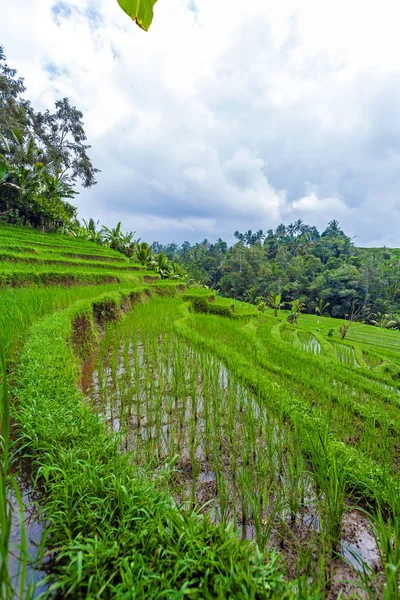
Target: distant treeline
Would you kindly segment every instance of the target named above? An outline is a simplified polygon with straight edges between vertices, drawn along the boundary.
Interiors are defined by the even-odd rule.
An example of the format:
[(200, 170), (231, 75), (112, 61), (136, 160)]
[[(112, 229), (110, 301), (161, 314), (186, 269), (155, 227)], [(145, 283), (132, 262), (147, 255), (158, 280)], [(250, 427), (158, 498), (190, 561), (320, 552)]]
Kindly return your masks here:
[(251, 232), (235, 232), (236, 243), (230, 246), (220, 238), (214, 244), (207, 240), (193, 245), (185, 241), (181, 246), (173, 243), (164, 246), (157, 242), (152, 243), (153, 252), (165, 254), (169, 259), (182, 264), (194, 279), (216, 289), (223, 295), (257, 304), (274, 294), (281, 294), (283, 303), (298, 299), (305, 303), (307, 312), (314, 312), (321, 298), (326, 306), (325, 313), (335, 317), (344, 318), (357, 314), (362, 320), (379, 322), (400, 321), (400, 250), (356, 248), (351, 239), (341, 228), (337, 220), (331, 221), (322, 233), (314, 226), (309, 226), (299, 220), (287, 226), (281, 224), (274, 230)]

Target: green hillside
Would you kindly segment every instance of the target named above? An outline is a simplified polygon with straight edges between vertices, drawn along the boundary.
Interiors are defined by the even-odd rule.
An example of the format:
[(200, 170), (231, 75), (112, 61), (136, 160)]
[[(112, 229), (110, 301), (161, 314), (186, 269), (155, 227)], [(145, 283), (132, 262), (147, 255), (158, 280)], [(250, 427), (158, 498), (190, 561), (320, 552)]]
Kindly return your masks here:
[[(116, 251), (68, 236), (43, 234), (21, 229), (0, 228), (1, 282), (0, 344), (5, 351), (11, 399), (13, 473), (28, 465), (29, 483), (39, 502), (34, 523), (42, 516), (47, 524), (46, 536), (35, 558), (48, 561), (40, 587), (44, 598), (311, 598), (397, 598), (400, 561), (399, 480), (400, 452), (400, 332), (353, 322), (343, 338), (340, 319), (300, 313), (290, 323), (288, 311), (258, 310), (254, 305), (221, 296), (210, 290), (163, 279)], [(4, 459), (0, 512), (2, 532), (8, 529), (6, 481), (13, 479)], [(11, 542), (2, 546), (4, 590), (9, 594), (16, 581), (7, 581), (7, 552), (16, 553)], [(28, 582), (39, 578), (25, 554), (22, 544), (20, 554)], [(8, 449), (6, 392), (3, 388), (2, 436)], [(17, 495), (12, 507), (18, 512)]]

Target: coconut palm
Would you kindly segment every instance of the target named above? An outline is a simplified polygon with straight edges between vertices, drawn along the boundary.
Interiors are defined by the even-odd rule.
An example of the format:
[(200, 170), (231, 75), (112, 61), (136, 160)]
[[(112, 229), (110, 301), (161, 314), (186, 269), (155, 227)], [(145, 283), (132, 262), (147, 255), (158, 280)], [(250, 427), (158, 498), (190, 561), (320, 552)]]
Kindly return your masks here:
[(239, 241), (244, 241), (244, 234), (236, 230), (234, 233), (234, 237)]
[(187, 273), (184, 267), (180, 264), (176, 262), (170, 262), (169, 269), (169, 278), (172, 279), (178, 280), (187, 281), (188, 277)]
[(284, 224), (280, 224), (276, 229), (275, 234), (278, 239), (278, 240), (282, 241), (286, 237), (287, 233), (286, 227)]
[(121, 222), (119, 222), (115, 228), (109, 228), (103, 225), (102, 230), (103, 237), (109, 247), (115, 250), (119, 249), (121, 245), (121, 239), (122, 235), (121, 226)]
[(96, 228), (99, 224), (99, 219), (96, 223), (93, 218), (90, 218), (88, 222), (83, 218), (84, 227), (82, 229), (82, 237), (86, 237), (90, 241), (92, 241), (96, 243), (101, 244), (103, 240), (103, 235), (101, 230)]
[(382, 313), (378, 312), (375, 316), (378, 318), (374, 319), (373, 319), (369, 322), (373, 325), (380, 327), (389, 329), (395, 326), (396, 325), (396, 321), (390, 318), (390, 316), (386, 313)]
[(103, 225), (102, 228), (102, 232), (103, 238), (109, 247), (115, 250), (126, 253), (126, 249), (132, 244), (132, 239), (135, 232), (129, 232), (123, 233), (121, 227), (121, 222), (118, 222), (117, 226), (111, 229)]

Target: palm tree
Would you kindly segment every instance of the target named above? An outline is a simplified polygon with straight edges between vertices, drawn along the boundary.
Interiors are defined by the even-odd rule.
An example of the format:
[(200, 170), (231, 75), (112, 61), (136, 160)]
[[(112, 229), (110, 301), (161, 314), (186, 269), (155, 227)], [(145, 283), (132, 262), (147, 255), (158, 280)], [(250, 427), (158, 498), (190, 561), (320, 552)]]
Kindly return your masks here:
[(306, 230), (307, 227), (300, 218), (294, 223), (295, 231), (298, 234), (303, 234)]
[(148, 243), (144, 242), (143, 242), (137, 245), (136, 253), (136, 256), (139, 262), (143, 265), (147, 264), (151, 262), (153, 258), (153, 253)]
[(278, 312), (283, 305), (282, 301), (281, 294), (277, 294), (275, 295), (269, 295), (267, 299), (267, 301), (270, 307), (274, 309), (274, 316), (276, 317), (278, 316)]
[(317, 304), (315, 308), (315, 312), (316, 312), (321, 316), (323, 316), (323, 314), (327, 308), (330, 304), (329, 302), (325, 302), (322, 298), (317, 298)]
[(132, 244), (132, 238), (135, 232), (129, 232), (123, 233), (121, 229), (121, 222), (118, 222), (117, 226), (111, 229), (103, 225), (102, 228), (102, 234), (104, 239), (109, 247), (115, 250), (126, 253), (126, 249)]
[(169, 266), (169, 278), (178, 280), (187, 281), (188, 277), (187, 273), (184, 267), (180, 264), (176, 262), (171, 262)]
[(382, 313), (378, 312), (375, 316), (378, 318), (374, 319), (373, 318), (370, 322), (370, 323), (376, 326), (389, 329), (395, 326), (396, 325), (396, 321), (390, 318), (390, 316), (386, 313)]
[(244, 234), (243, 241), (249, 246), (253, 245), (254, 241), (253, 239), (254, 237), (252, 230), (249, 230)]
[(90, 241), (100, 244), (103, 242), (103, 235), (101, 230), (97, 229), (97, 227), (99, 224), (99, 219), (96, 223), (93, 218), (90, 218), (88, 222), (83, 218), (84, 227), (82, 229), (82, 234)]
[(293, 238), (295, 233), (296, 233), (296, 226), (292, 223), (291, 223), (287, 226), (286, 231), (292, 239)]
[(234, 237), (239, 241), (243, 242), (244, 240), (244, 234), (239, 232), (237, 229), (234, 233)]
[(281, 241), (285, 238), (287, 233), (286, 228), (286, 227), (284, 224), (280, 224), (276, 229), (275, 234), (277, 238)]
[(109, 247), (115, 250), (119, 250), (121, 243), (121, 239), (122, 235), (121, 228), (121, 222), (118, 222), (116, 227), (111, 229), (103, 225), (102, 228), (102, 232), (104, 239)]
[(162, 253), (161, 253), (156, 256), (156, 260), (155, 271), (160, 275), (162, 279), (168, 278), (171, 272), (173, 262), (172, 264), (171, 262), (166, 255)]
[(333, 220), (329, 222), (327, 227), (325, 230), (321, 235), (324, 237), (333, 237), (344, 236), (344, 232), (340, 229), (339, 222), (338, 220), (334, 219)]
[(262, 229), (260, 229), (253, 235), (254, 239), (254, 243), (262, 243), (265, 238), (265, 235)]

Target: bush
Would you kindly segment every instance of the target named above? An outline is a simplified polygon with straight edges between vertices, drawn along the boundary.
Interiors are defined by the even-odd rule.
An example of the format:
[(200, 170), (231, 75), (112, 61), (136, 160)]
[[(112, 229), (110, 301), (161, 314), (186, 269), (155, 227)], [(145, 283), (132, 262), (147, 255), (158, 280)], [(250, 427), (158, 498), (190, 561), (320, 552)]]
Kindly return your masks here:
[(196, 297), (191, 299), (193, 310), (196, 312), (216, 315), (225, 317), (232, 318), (233, 316), (232, 308), (222, 305), (210, 303), (206, 297)]
[(233, 317), (232, 311), (228, 306), (214, 305), (209, 305), (208, 308), (208, 313), (220, 316), (231, 318)]
[(192, 301), (192, 306), (195, 312), (208, 313), (209, 311), (209, 304), (207, 298), (203, 297), (195, 297)]

